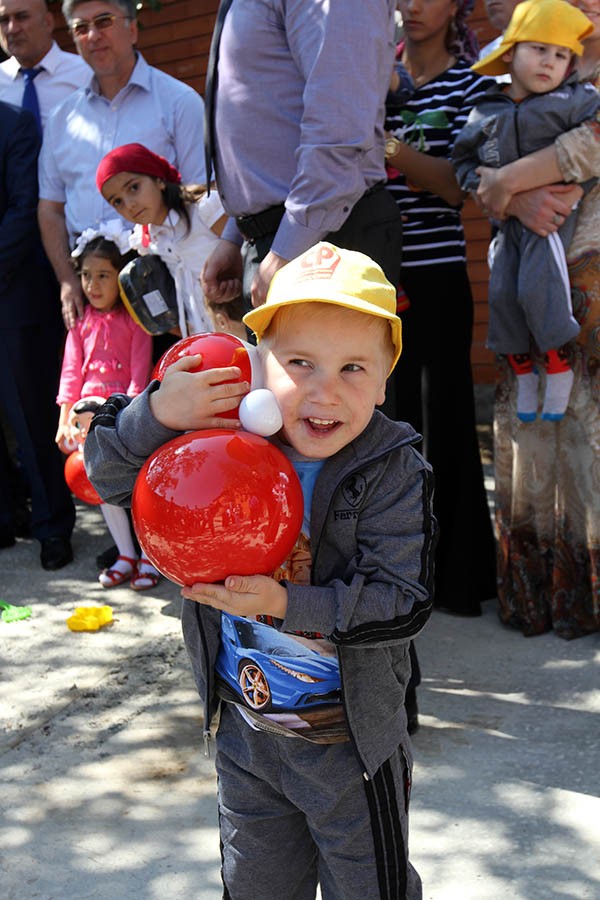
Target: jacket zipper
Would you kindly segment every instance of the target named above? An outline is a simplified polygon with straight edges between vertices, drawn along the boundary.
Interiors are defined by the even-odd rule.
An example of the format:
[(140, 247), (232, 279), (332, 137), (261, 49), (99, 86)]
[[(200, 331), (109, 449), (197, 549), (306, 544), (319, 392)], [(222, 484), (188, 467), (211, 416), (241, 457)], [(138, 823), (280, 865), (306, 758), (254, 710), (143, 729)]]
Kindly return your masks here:
[(196, 611), (196, 615), (201, 639), (203, 648), (205, 671), (206, 694), (204, 702), (204, 727), (203, 731), (204, 751), (204, 756), (210, 759), (210, 745), (212, 738), (212, 734), (210, 729), (211, 717), (210, 711), (212, 691), (212, 672), (209, 665), (208, 649), (206, 636), (200, 614), (199, 605)]

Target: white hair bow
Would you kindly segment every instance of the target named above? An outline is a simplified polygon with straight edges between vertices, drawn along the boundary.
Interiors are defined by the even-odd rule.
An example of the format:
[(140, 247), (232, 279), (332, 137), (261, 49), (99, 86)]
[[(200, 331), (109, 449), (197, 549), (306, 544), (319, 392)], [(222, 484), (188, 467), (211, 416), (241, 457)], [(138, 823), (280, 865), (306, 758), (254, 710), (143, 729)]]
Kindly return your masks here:
[(96, 227), (91, 227), (86, 229), (77, 237), (75, 247), (70, 255), (74, 258), (80, 256), (89, 242), (98, 237), (102, 237), (113, 242), (117, 247), (122, 256), (131, 250), (129, 240), (131, 234), (131, 230), (125, 226), (121, 219), (112, 219), (104, 222), (100, 222)]

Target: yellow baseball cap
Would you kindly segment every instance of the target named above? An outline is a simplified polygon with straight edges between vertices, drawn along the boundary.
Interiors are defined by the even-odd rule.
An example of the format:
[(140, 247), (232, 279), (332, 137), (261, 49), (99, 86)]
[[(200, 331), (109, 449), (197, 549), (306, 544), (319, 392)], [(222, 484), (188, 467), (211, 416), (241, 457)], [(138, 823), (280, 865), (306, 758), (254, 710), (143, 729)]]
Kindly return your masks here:
[(265, 303), (244, 316), (243, 321), (256, 335), (258, 342), (262, 338), (275, 314), (280, 308), (306, 302), (319, 302), (328, 303), (389, 320), (395, 353), (390, 372), (394, 367), (402, 351), (401, 320), (396, 314), (396, 289), (387, 279), (379, 265), (363, 253), (341, 249), (327, 242), (321, 242), (277, 271), (271, 282)]
[(594, 25), (581, 11), (564, 0), (528, 0), (517, 4), (498, 48), (472, 66), (473, 70), (483, 74), (495, 76), (509, 72), (509, 64), (501, 59), (515, 44), (522, 42), (536, 42), (565, 47), (580, 57), (583, 51), (582, 40), (594, 31)]

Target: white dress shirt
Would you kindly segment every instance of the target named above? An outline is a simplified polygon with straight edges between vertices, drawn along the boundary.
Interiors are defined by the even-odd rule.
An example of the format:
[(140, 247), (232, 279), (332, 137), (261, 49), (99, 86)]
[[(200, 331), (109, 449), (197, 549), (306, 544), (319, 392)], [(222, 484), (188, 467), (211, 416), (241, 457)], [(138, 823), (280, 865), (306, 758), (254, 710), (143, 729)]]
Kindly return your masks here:
[(123, 144), (138, 142), (168, 159), (180, 172), (184, 183), (204, 183), (203, 124), (203, 99), (191, 87), (151, 66), (139, 54), (129, 82), (110, 100), (100, 94), (95, 76), (57, 107), (47, 122), (39, 164), (39, 198), (64, 203), (66, 223), (72, 245), (76, 235), (114, 217), (114, 211), (97, 190), (95, 179), (97, 166), (106, 153)]
[[(50, 110), (64, 100), (89, 80), (93, 73), (89, 66), (78, 55), (61, 50), (57, 43), (53, 42), (52, 47), (37, 65), (43, 69), (36, 77), (34, 82), (37, 93), (43, 128), (45, 126)], [(0, 100), (21, 107), (24, 85), (24, 80), (19, 62), (14, 56), (0, 63)]]

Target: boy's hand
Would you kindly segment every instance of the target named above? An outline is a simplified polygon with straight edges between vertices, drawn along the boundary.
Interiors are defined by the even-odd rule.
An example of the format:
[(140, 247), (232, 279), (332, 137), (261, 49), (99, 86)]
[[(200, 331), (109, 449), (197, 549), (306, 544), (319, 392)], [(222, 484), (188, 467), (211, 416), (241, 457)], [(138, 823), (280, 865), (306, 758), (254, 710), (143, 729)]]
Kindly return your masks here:
[(195, 372), (188, 371), (200, 365), (202, 355), (195, 355), (182, 358), (169, 367), (166, 371), (159, 389), (150, 395), (150, 407), (153, 415), (159, 423), (174, 430), (186, 431), (210, 428), (240, 428), (238, 420), (221, 417), (223, 413), (236, 408), (242, 398), (250, 389), (248, 382), (224, 383), (240, 377), (241, 371), (238, 367), (234, 366)]
[(511, 194), (506, 186), (502, 176), (502, 169), (497, 169), (481, 166), (476, 169), (476, 174), (481, 178), (476, 193), (476, 201), (483, 211), (494, 218), (501, 220), (506, 217), (506, 209), (511, 199)]
[(184, 598), (239, 616), (269, 615), (279, 619), (284, 619), (287, 611), (287, 591), (285, 587), (273, 579), (264, 575), (244, 576), (232, 576), (227, 577), (224, 584), (198, 584), (182, 588), (181, 593)]

